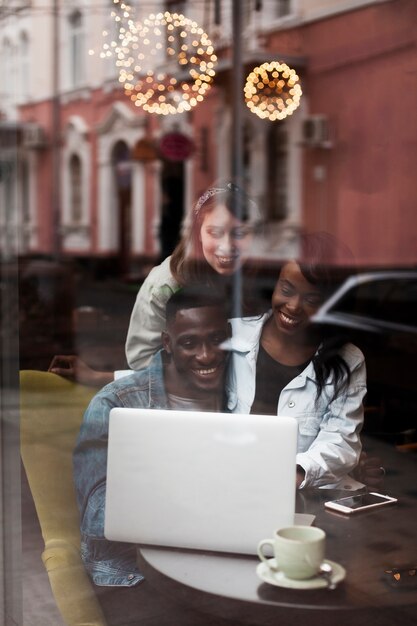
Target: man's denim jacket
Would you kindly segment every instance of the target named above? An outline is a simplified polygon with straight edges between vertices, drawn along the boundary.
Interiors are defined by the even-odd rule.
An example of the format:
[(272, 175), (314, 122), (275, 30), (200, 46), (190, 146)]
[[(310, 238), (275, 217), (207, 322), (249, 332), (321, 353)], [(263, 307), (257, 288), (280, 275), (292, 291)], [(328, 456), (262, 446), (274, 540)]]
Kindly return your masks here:
[(162, 356), (162, 350), (153, 357), (148, 367), (107, 385), (93, 398), (85, 413), (74, 453), (74, 476), (81, 521), (81, 555), (85, 566), (95, 584), (109, 586), (132, 586), (138, 584), (143, 578), (136, 565), (136, 551), (134, 545), (120, 542), (109, 541), (104, 538), (104, 521), (109, 414), (112, 407), (165, 408), (169, 408), (164, 386)]

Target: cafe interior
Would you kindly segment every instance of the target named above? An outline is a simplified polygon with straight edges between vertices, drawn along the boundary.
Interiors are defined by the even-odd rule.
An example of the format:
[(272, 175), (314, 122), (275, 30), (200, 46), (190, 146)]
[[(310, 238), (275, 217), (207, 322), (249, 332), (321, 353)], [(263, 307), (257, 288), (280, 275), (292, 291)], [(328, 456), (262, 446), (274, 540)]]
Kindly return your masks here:
[[(77, 2), (71, 9), (59, 0), (0, 4), (0, 46), (10, 87), (0, 108), (0, 340), (1, 548), (0, 623), (10, 626), (284, 626), (305, 623), (312, 626), (415, 626), (417, 622), (417, 403), (413, 362), (417, 349), (417, 265), (415, 191), (417, 5), (413, 0), (238, 0)], [(200, 321), (209, 306), (223, 312), (226, 334), (211, 344), (212, 359), (191, 368), (184, 355), (191, 345), (175, 344), (178, 319), (187, 320), (206, 338), (217, 317)], [(210, 281), (195, 276), (209, 304), (180, 304), (170, 323), (167, 301), (191, 286), (168, 262), (180, 253), (185, 268), (190, 259), (209, 267)], [(153, 402), (155, 378), (145, 389), (149, 369), (163, 347), (158, 381), (169, 397), (167, 406)], [(126, 573), (117, 560), (126, 545), (135, 552), (132, 572)], [(311, 251), (309, 241), (337, 241), (336, 253)], [(186, 396), (189, 372), (198, 379), (196, 398)], [(97, 535), (86, 530), (87, 509), (100, 527)], [(149, 343), (149, 359), (134, 361), (142, 342)], [(88, 428), (104, 428), (93, 445), (87, 434)], [(227, 218), (220, 227), (212, 221), (220, 206)], [(104, 482), (95, 484), (100, 459), (104, 458)], [(81, 508), (83, 483), (94, 485)], [(86, 536), (96, 542), (96, 554), (87, 553)], [(80, 450), (89, 460), (76, 473)], [(98, 485), (106, 498), (96, 511)], [(31, 91), (19, 89), (30, 74)], [(140, 402), (123, 399), (133, 389)], [(98, 417), (100, 397), (108, 403)]]

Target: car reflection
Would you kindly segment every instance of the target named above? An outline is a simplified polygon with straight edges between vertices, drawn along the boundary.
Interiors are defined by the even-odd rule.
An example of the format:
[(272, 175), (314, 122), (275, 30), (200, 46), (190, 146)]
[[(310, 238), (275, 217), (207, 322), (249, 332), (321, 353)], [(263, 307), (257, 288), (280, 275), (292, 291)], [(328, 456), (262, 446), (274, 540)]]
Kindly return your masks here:
[(388, 272), (370, 272), (349, 277), (344, 283), (319, 309), (312, 319), (315, 324), (328, 324), (373, 332), (386, 333), (406, 333), (417, 334), (417, 318), (416, 313), (417, 291), (417, 272), (409, 272), (392, 271)]
[(313, 323), (344, 334), (365, 352), (368, 375), (368, 390), (365, 415), (365, 431), (398, 445), (406, 446), (410, 449), (416, 448), (417, 436), (416, 422), (417, 404), (415, 373), (415, 361), (417, 353), (417, 271), (390, 270), (362, 273), (350, 277), (320, 308), (312, 318)]

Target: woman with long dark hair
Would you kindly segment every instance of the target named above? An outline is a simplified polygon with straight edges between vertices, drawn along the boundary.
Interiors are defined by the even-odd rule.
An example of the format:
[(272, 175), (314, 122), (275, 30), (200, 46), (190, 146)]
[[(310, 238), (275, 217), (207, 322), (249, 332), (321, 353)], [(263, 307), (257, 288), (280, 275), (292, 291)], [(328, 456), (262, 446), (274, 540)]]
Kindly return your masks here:
[(331, 270), (330, 263), (340, 253), (341, 245), (326, 232), (301, 236), (300, 244), (302, 253), (300, 260), (290, 260), (282, 266), (272, 297), (271, 310), (262, 316), (232, 320), (233, 335), (232, 340), (233, 354), (227, 386), (228, 408), (235, 412), (295, 416), (299, 426), (297, 465), (297, 485), (302, 487), (313, 486), (345, 486), (346, 476), (358, 463), (361, 450), (360, 433), (363, 422), (363, 398), (366, 392), (366, 371), (364, 357), (360, 350), (340, 336), (325, 335), (312, 325), (310, 319), (324, 301), (346, 276), (346, 272)]

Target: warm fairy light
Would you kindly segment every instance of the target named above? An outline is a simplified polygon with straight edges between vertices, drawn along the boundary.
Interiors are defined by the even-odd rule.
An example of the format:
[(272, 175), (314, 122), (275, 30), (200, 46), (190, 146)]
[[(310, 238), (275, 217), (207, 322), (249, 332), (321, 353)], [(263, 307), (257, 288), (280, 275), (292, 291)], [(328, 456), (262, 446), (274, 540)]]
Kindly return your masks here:
[(274, 62), (265, 63), (258, 67), (254, 68), (247, 77), (244, 89), (245, 101), (251, 111), (263, 119), (267, 118), (272, 121), (277, 120), (281, 120), (294, 112), (300, 103), (302, 92), (299, 82), (299, 78), (295, 70), (284, 63)]
[[(99, 55), (101, 59), (113, 58), (116, 66), (119, 70), (119, 81), (123, 84), (126, 95), (138, 106), (149, 112), (166, 115), (190, 110), (203, 100), (213, 81), (217, 60), (212, 43), (202, 28), (195, 22), (180, 14), (167, 12), (150, 15), (141, 22), (135, 21), (132, 8), (122, 0), (114, 0), (111, 15), (115, 26), (111, 29), (101, 31), (104, 40)], [(153, 71), (148, 67), (164, 67), (169, 63), (171, 76), (160, 69)], [(188, 77), (180, 81), (171, 75), (177, 70)], [(90, 56), (95, 55), (97, 51), (92, 48), (87, 51)]]
[[(136, 22), (132, 19), (127, 19), (126, 28), (120, 28), (120, 42), (115, 49), (116, 65), (120, 68), (119, 81), (123, 84), (125, 93), (137, 107), (141, 107), (148, 112), (165, 115), (188, 111), (201, 102), (209, 89), (215, 75), (214, 69), (217, 59), (211, 42), (204, 30), (195, 22), (180, 14), (167, 12), (155, 14), (151, 14), (141, 22)], [(143, 62), (157, 55), (161, 49), (166, 50), (170, 64), (176, 60), (178, 70), (186, 71), (189, 76), (187, 80), (179, 81), (161, 70), (155, 72), (143, 66)], [(165, 54), (161, 60), (162, 67), (167, 61)]]
[[(113, 33), (105, 29), (102, 32), (102, 36), (104, 40), (100, 50), (98, 51), (94, 48), (88, 49), (88, 54), (91, 56), (98, 54), (101, 59), (112, 58), (118, 58), (121, 42), (125, 36), (127, 20), (131, 18), (131, 6), (119, 0), (113, 0), (113, 8), (111, 11), (111, 17), (114, 22), (113, 28), (110, 29)], [(112, 39), (113, 35), (117, 39)]]

